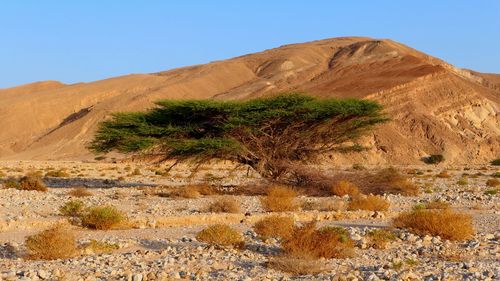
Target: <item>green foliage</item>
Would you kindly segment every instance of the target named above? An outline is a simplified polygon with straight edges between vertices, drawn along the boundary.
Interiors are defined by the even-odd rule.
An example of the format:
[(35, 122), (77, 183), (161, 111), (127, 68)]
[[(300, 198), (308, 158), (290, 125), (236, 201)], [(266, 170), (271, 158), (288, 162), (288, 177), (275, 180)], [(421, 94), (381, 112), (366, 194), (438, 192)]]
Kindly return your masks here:
[(78, 200), (71, 200), (62, 205), (59, 209), (60, 213), (64, 216), (75, 217), (81, 216), (85, 208), (85, 204), (82, 201)]
[(186, 100), (182, 101), (160, 101), (156, 103), (158, 107), (143, 113), (117, 113), (109, 120), (102, 122), (94, 139), (90, 145), (90, 149), (98, 153), (113, 151), (132, 152), (160, 153), (167, 159), (194, 159), (199, 161), (214, 158), (233, 160), (256, 168), (263, 176), (276, 178), (286, 172), (283, 164), (298, 160), (307, 160), (324, 151), (332, 151), (340, 145), (355, 138), (374, 125), (388, 120), (381, 114), (381, 106), (372, 101), (349, 99), (345, 100), (329, 99), (319, 99), (296, 93), (292, 93), (244, 101)]
[(125, 219), (125, 215), (119, 210), (112, 206), (95, 206), (87, 209), (81, 216), (81, 221), (83, 226), (93, 229), (103, 230), (107, 230), (112, 228), (122, 223)]
[(498, 166), (500, 166), (500, 158), (498, 158), (496, 159), (492, 161), (491, 160), (491, 165)]

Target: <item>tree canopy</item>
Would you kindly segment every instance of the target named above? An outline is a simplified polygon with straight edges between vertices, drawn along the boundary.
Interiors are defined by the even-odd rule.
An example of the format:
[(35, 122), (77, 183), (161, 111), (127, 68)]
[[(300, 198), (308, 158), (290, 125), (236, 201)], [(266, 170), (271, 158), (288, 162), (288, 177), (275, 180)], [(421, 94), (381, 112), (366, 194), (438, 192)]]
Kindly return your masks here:
[(342, 144), (353, 140), (377, 124), (388, 120), (381, 112), (382, 107), (374, 101), (351, 99), (319, 99), (298, 93), (289, 93), (243, 101), (187, 100), (164, 100), (156, 102), (157, 107), (146, 112), (120, 113), (113, 114), (111, 119), (102, 122), (89, 148), (95, 152), (100, 153), (115, 150), (127, 153), (131, 152), (160, 153), (166, 159), (190, 159), (201, 161), (213, 158), (227, 159), (250, 165), (266, 178), (278, 178), (287, 172), (287, 164), (296, 161), (306, 161), (311, 160), (320, 153), (330, 151)]

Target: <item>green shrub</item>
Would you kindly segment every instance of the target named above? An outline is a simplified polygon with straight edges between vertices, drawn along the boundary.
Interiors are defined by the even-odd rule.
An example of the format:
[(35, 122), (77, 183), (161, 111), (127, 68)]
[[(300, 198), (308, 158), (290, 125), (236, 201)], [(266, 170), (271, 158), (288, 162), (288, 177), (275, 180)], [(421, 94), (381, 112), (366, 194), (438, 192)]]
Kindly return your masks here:
[(82, 225), (88, 228), (102, 230), (107, 230), (117, 226), (124, 221), (125, 215), (119, 210), (112, 206), (95, 206), (87, 209), (81, 217)]
[(498, 193), (498, 189), (490, 189), (486, 191), (483, 193), (486, 195), (496, 195)]
[(20, 189), (20, 183), (16, 180), (11, 178), (4, 182), (4, 186), (5, 188), (9, 188)]
[(500, 166), (500, 158), (496, 158), (498, 159), (495, 159), (491, 161), (491, 165), (498, 166)]
[(78, 217), (82, 215), (85, 208), (85, 204), (82, 201), (78, 200), (72, 200), (67, 202), (59, 208), (61, 215), (65, 216), (74, 217)]

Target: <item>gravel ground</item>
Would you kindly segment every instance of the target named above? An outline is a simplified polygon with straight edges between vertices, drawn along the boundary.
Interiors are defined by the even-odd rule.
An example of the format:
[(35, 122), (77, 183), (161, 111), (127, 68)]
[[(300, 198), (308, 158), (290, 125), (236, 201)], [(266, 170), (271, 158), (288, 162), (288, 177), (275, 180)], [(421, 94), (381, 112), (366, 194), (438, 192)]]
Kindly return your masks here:
[[(253, 218), (266, 215), (257, 196), (231, 196), (241, 205), (242, 221), (206, 212), (207, 205), (221, 197), (217, 195), (190, 199), (170, 198), (151, 195), (148, 188), (122, 187), (89, 188), (93, 196), (79, 198), (88, 205), (113, 205), (126, 212), (129, 219), (149, 222), (132, 228), (106, 231), (92, 231), (74, 226), (79, 244), (84, 244), (93, 239), (118, 245), (118, 249), (106, 254), (87, 252), (80, 256), (64, 260), (44, 261), (28, 260), (23, 257), (25, 237), (64, 219), (57, 210), (63, 203), (73, 198), (67, 194), (70, 189), (65, 187), (51, 188), (46, 193), (11, 189), (0, 189), (0, 280), (131, 280), (135, 281), (152, 280), (500, 280), (500, 231), (499, 196), (484, 194), (492, 188), (485, 185), (486, 180), (497, 170), (478, 170), (448, 169), (451, 178), (433, 178), (442, 169), (434, 169), (421, 175), (413, 175), (413, 181), (419, 184), (424, 191), (419, 196), (407, 197), (396, 195), (387, 196), (392, 205), (386, 212), (357, 212), (337, 210), (326, 216), (314, 210), (302, 210), (293, 215), (297, 218), (321, 217), (320, 225), (339, 225), (347, 228), (356, 244), (356, 254), (353, 258), (324, 260), (319, 261), (326, 270), (317, 275), (295, 276), (266, 267), (266, 262), (275, 255), (279, 254), (279, 244), (277, 240), (261, 241), (251, 229)], [(473, 215), (476, 234), (470, 241), (453, 242), (430, 236), (419, 237), (404, 230), (395, 230), (397, 238), (385, 249), (379, 250), (367, 247), (366, 231), (376, 228), (387, 228), (392, 218), (400, 212), (412, 208), (415, 204), (437, 199), (451, 203), (453, 208)], [(125, 164), (114, 164), (70, 163), (49, 162), (39, 163), (4, 163), (4, 176), (17, 176), (28, 170), (66, 167), (75, 173), (86, 173), (85, 179), (114, 178), (134, 170)], [(210, 247), (196, 240), (196, 233), (205, 227), (208, 220), (219, 219), (244, 233), (245, 247), (240, 249)], [(141, 175), (128, 175), (119, 181), (124, 183), (161, 184), (177, 185), (184, 180), (174, 181), (142, 168)], [(347, 198), (332, 197), (324, 198), (301, 197), (300, 201), (319, 204), (326, 201), (346, 202)], [(474, 175), (480, 172), (479, 176), (469, 176), (466, 184), (459, 185), (458, 181), (464, 173)], [(160, 225), (161, 220), (173, 219), (178, 218), (177, 225)], [(67, 182), (75, 182), (75, 174)], [(57, 183), (64, 183), (64, 179), (59, 179)]]

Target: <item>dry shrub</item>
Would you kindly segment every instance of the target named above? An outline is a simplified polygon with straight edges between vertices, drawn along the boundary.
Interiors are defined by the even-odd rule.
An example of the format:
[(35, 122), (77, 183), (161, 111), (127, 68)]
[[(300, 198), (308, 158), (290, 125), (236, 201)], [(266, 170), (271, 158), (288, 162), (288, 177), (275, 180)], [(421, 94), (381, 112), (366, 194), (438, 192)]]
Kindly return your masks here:
[(419, 187), (410, 180), (396, 169), (391, 167), (389, 168), (383, 169), (378, 172), (374, 175), (370, 176), (369, 183), (363, 189), (364, 193), (379, 194), (379, 195), (386, 194), (400, 194), (408, 196), (418, 195), (419, 191)]
[(134, 171), (129, 175), (133, 176), (137, 176), (142, 175), (142, 174), (139, 168), (135, 168)]
[(468, 182), (467, 178), (463, 177), (461, 178), (457, 181), (458, 186), (459, 185), (463, 185), (461, 186), (466, 185), (468, 184)]
[(178, 197), (188, 199), (195, 199), (201, 196), (201, 195), (198, 190), (193, 186), (185, 186), (187, 187), (183, 187), (179, 188), (171, 193), (170, 195), (173, 197)]
[(388, 200), (381, 196), (371, 195), (360, 195), (351, 199), (348, 204), (348, 210), (358, 210), (379, 211), (383, 211), (388, 210), (390, 204)]
[(98, 241), (94, 239), (91, 239), (89, 243), (85, 244), (83, 247), (85, 251), (99, 254), (112, 252), (115, 250), (119, 249), (119, 245), (114, 243), (104, 242)]
[(237, 231), (233, 229), (229, 226), (224, 224), (217, 224), (208, 227), (199, 232), (196, 236), (197, 240), (213, 245), (222, 246), (242, 246), (244, 242), (243, 243), (243, 238), (241, 234)]
[(371, 247), (375, 249), (385, 249), (388, 242), (389, 242), (395, 239), (396, 237), (392, 232), (382, 229), (376, 229), (368, 232), (366, 236), (367, 236), (368, 243), (369, 247)]
[(202, 195), (212, 195), (217, 194), (217, 192), (215, 188), (211, 186), (203, 184), (199, 184), (201, 185), (190, 185), (179, 187), (169, 194), (169, 196), (173, 197), (177, 197), (189, 199), (194, 199), (199, 197)]
[(85, 205), (82, 201), (78, 200), (72, 200), (67, 202), (59, 208), (61, 215), (65, 216), (74, 217), (78, 217), (82, 215), (84, 210), (85, 210)]
[(198, 185), (194, 185), (190, 186), (193, 187), (202, 195), (207, 196), (219, 194), (216, 188), (210, 185), (204, 184), (199, 184)]
[(449, 178), (452, 176), (450, 175), (449, 175), (447, 171), (441, 171), (440, 173), (435, 176), (438, 178)]
[(303, 225), (295, 227), (289, 238), (284, 240), (282, 243), (282, 248), (286, 255), (297, 258), (312, 259), (324, 258), (328, 259), (333, 258), (344, 258), (352, 256), (354, 251), (354, 243), (345, 229), (338, 227), (326, 227), (318, 229), (316, 227), (316, 222), (311, 222)]
[(290, 236), (294, 229), (295, 223), (294, 218), (287, 216), (278, 216), (274, 215), (262, 219), (255, 223), (253, 227), (254, 230), (261, 239), (266, 240), (270, 238), (286, 239), (290, 238)]
[(27, 175), (21, 178), (19, 182), (19, 189), (23, 190), (38, 191), (46, 192), (48, 190), (46, 186), (43, 182), (42, 179), (34, 174), (27, 174)]
[(434, 200), (429, 202), (425, 205), (426, 210), (427, 209), (447, 209), (451, 208), (451, 205), (447, 202), (439, 200)]
[(102, 230), (107, 230), (117, 226), (122, 223), (125, 219), (125, 215), (119, 210), (112, 206), (95, 206), (87, 209), (81, 217), (82, 225), (88, 228)]
[(62, 259), (73, 257), (77, 252), (77, 248), (76, 239), (74, 233), (66, 227), (61, 225), (56, 225), (56, 226), (26, 238), (25, 243), (28, 253), (28, 257), (32, 259), (43, 259), (45, 260)]
[(323, 261), (315, 259), (307, 259), (284, 256), (271, 258), (266, 264), (267, 268), (277, 270), (288, 273), (294, 276), (307, 275), (316, 275), (329, 269), (326, 266)]
[(334, 195), (339, 196), (343, 196), (348, 195), (352, 197), (358, 195), (359, 191), (358, 187), (354, 184), (350, 182), (345, 180), (341, 180), (331, 187), (331, 193)]
[(297, 210), (299, 206), (296, 201), (297, 192), (292, 189), (288, 187), (282, 186), (273, 186), (268, 189), (267, 195), (260, 198), (261, 203), (263, 207), (266, 211), (273, 212), (279, 212), (292, 211)]
[(441, 210), (431, 209), (419, 209), (408, 212), (404, 212), (395, 218), (392, 223), (394, 227), (405, 228), (414, 233), (420, 235), (428, 235), (439, 236), (442, 238), (450, 240), (466, 240), (474, 235), (474, 230), (472, 222), (472, 218), (470, 215), (456, 212), (448, 209)]
[(207, 209), (209, 212), (216, 213), (237, 213), (241, 212), (241, 210), (239, 204), (234, 198), (228, 197), (224, 197), (218, 199), (210, 204)]
[(91, 192), (86, 189), (88, 188), (82, 187), (75, 187), (77, 188), (72, 188), (67, 194), (68, 196), (77, 197), (85, 197), (92, 196), (92, 194)]
[(50, 171), (45, 174), (45, 177), (58, 177), (56, 178), (63, 177), (68, 177), (70, 176), (68, 172), (67, 171), (63, 169), (58, 169), (60, 170), (54, 170)]
[(493, 179), (488, 179), (486, 182), (486, 186), (491, 187), (496, 187), (500, 185), (500, 181), (497, 179), (495, 178), (491, 178)]

